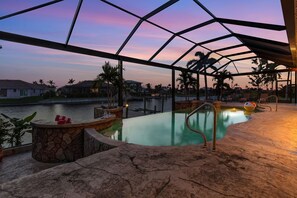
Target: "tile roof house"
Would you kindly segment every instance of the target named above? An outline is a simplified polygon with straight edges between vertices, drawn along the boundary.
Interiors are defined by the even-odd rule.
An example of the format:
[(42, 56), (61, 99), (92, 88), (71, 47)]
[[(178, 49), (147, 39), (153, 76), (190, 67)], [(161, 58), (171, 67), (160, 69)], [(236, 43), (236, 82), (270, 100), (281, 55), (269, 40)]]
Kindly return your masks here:
[[(83, 97), (102, 96), (106, 96), (107, 94), (107, 85), (108, 84), (104, 83), (99, 86), (96, 82), (95, 80), (85, 80), (72, 85), (66, 85), (60, 88), (59, 91), (61, 95), (64, 95), (68, 97)], [(143, 83), (131, 80), (125, 80), (125, 82), (124, 82), (127, 88), (128, 87), (130, 92), (136, 93), (140, 93), (144, 90), (143, 89), (140, 85)]]
[[(81, 81), (76, 84), (70, 85), (66, 85), (62, 87), (59, 89), (62, 95), (64, 95), (74, 97), (80, 97), (93, 96), (97, 96), (99, 92), (99, 88), (94, 85), (96, 84), (94, 80), (84, 80), (86, 81)], [(100, 89), (104, 89), (105, 87), (106, 86), (101, 86)]]
[(134, 91), (137, 92), (142, 92), (142, 85), (141, 87), (142, 82), (140, 82), (132, 80), (125, 80), (125, 82), (123, 83), (127, 84), (125, 85)]
[(52, 89), (50, 87), (46, 85), (34, 84), (30, 83), (20, 80), (8, 80), (4, 79), (6, 80), (0, 80), (0, 98), (20, 98), (34, 96), (40, 96)]

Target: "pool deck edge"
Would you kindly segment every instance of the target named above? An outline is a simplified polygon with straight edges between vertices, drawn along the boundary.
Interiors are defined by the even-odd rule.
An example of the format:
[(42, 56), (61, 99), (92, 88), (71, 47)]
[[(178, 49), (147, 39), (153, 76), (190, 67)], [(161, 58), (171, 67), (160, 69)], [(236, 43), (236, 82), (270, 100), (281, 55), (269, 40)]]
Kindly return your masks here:
[(266, 112), (254, 114), (250, 121), (229, 126), (225, 137), (217, 142), (217, 150), (204, 149), (199, 146), (169, 147), (153, 147), (125, 144), (117, 148), (80, 159), (72, 163), (65, 164), (14, 180), (0, 185), (0, 197), (50, 196), (67, 197), (186, 197), (297, 197), (297, 107), (292, 105), (280, 105), (279, 112)]

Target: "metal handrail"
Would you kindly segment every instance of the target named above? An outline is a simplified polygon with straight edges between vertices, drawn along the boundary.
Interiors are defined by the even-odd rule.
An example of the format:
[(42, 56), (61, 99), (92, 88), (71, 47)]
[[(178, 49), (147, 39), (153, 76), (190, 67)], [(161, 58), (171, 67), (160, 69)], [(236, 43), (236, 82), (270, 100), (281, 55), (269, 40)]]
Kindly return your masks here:
[[(273, 97), (276, 99), (275, 104), (275, 111), (279, 110), (278, 109), (278, 96), (276, 95), (270, 95), (270, 96), (263, 98), (266, 99)], [(270, 108), (270, 112), (272, 109), (271, 107), (267, 105), (262, 105), (265, 106), (266, 106)], [(259, 105), (261, 101), (261, 97), (258, 102)]]
[(200, 131), (196, 129), (194, 129), (190, 126), (189, 122), (189, 118), (194, 114), (200, 109), (205, 106), (209, 106), (213, 109), (214, 113), (214, 118), (213, 135), (213, 150), (217, 149), (216, 148), (216, 136), (217, 120), (217, 111), (214, 105), (210, 103), (206, 102), (194, 110), (190, 113), (189, 114), (186, 118), (186, 126), (191, 130), (196, 133), (200, 134), (203, 138), (204, 143), (204, 147), (208, 146), (207, 145), (207, 142), (205, 134)]
[(265, 105), (258, 103), (258, 107), (263, 108), (269, 107), (267, 108), (271, 109), (269, 110), (272, 111), (272, 107), (268, 105)]

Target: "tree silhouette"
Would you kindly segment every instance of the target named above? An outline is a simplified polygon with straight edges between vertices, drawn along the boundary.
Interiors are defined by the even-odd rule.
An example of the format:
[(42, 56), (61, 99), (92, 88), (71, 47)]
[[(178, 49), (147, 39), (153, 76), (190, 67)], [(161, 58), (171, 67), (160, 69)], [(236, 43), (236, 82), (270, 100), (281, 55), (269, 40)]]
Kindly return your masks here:
[(230, 89), (230, 85), (228, 83), (224, 83), (224, 82), (226, 79), (233, 80), (233, 77), (232, 77), (230, 72), (226, 70), (222, 71), (218, 72), (219, 73), (215, 76), (213, 80), (217, 82), (212, 85), (215, 87), (217, 94), (218, 100), (221, 100), (222, 98), (222, 92), (224, 88), (229, 89)]
[[(273, 83), (279, 78), (281, 78), (281, 74), (279, 73), (256, 73), (248, 76), (250, 82), (248, 83), (257, 88), (259, 95), (260, 87), (263, 86), (268, 83), (271, 83), (273, 90)], [(254, 64), (258, 66), (256, 67), (252, 67), (252, 71), (255, 72), (263, 72), (267, 71), (276, 70), (276, 67), (279, 66), (279, 65), (273, 62), (269, 62), (265, 59), (259, 58), (260, 59), (254, 58), (256, 59), (252, 59), (252, 64)]]
[(149, 93), (151, 93), (152, 89), (152, 87), (150, 83), (148, 83), (147, 82), (146, 87)]
[(70, 85), (74, 85), (72, 84), (76, 81), (72, 78), (70, 80), (69, 78), (68, 84)]
[(162, 89), (162, 84), (157, 84), (159, 85), (155, 85), (155, 93), (160, 93)]
[(49, 80), (48, 82), (51, 88), (52, 87), (56, 87), (54, 86), (55, 84), (53, 80)]
[(179, 75), (179, 77), (175, 80), (179, 82), (181, 89), (183, 89), (185, 92), (185, 99), (188, 100), (189, 100), (189, 89), (191, 86), (194, 87), (196, 86), (196, 80), (192, 75), (190, 72), (183, 70)]
[[(199, 59), (193, 59), (189, 61), (188, 60), (187, 67), (194, 66), (193, 69), (193, 70), (197, 70), (199, 73), (199, 70), (203, 68), (205, 69), (204, 74), (205, 91), (205, 99), (208, 99), (207, 87), (207, 83), (206, 68), (210, 65), (216, 62), (217, 60), (215, 58), (211, 58), (209, 57), (210, 53), (206, 54), (205, 54), (202, 52), (199, 51), (195, 53), (195, 56)], [(209, 67), (215, 70), (216, 68), (212, 66)]]
[(110, 108), (112, 107), (114, 102), (113, 97), (114, 92), (116, 92), (116, 88), (120, 86), (121, 85), (119, 84), (124, 82), (120, 82), (119, 74), (120, 76), (120, 74), (118, 70), (118, 66), (112, 67), (109, 62), (104, 62), (106, 63), (102, 66), (103, 72), (99, 74), (95, 80), (95, 86), (102, 86), (103, 82), (107, 84), (107, 90), (108, 104), (108, 108)]

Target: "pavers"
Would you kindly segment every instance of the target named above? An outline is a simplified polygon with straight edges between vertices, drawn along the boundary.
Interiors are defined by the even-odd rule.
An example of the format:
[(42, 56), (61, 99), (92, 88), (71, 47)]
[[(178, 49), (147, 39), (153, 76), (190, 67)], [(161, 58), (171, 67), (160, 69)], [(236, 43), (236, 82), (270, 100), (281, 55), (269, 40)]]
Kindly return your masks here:
[(117, 148), (81, 159), (71, 163), (58, 166), (0, 185), (0, 197), (112, 197), (297, 197), (297, 107), (292, 105), (281, 105), (278, 112), (267, 112), (254, 114), (251, 121), (230, 126), (225, 137), (217, 142), (217, 151), (213, 152), (200, 146), (168, 147), (149, 147), (126, 144)]

